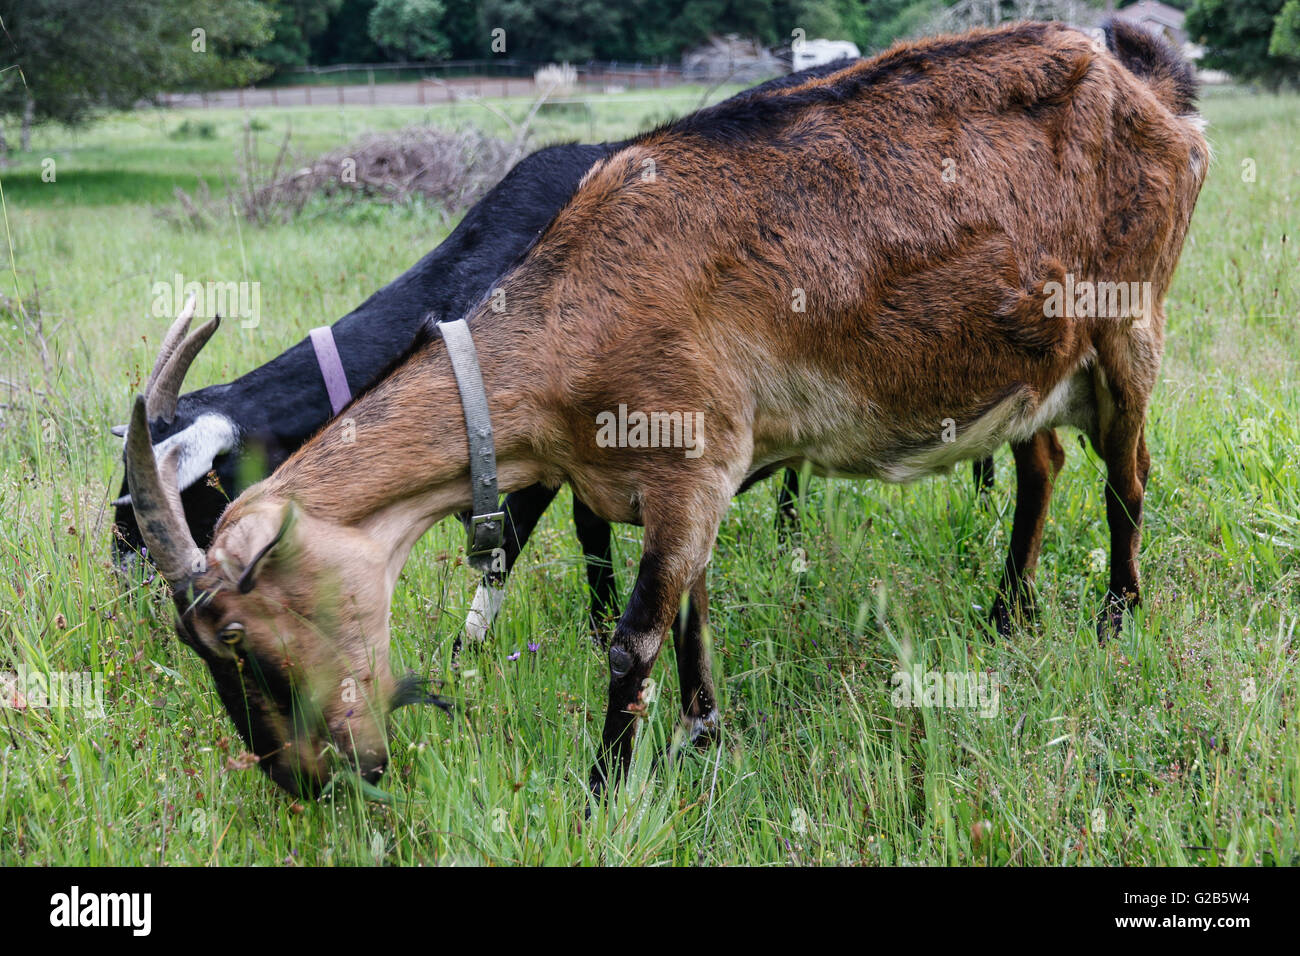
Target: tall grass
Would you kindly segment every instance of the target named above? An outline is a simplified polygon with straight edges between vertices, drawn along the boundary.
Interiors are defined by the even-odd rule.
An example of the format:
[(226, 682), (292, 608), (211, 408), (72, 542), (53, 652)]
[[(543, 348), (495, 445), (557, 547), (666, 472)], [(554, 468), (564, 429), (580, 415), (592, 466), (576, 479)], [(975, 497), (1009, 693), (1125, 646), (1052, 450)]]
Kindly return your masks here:
[[(392, 719), (391, 805), (367, 802), (347, 790), (305, 807), (277, 792), (256, 769), (239, 769), (241, 747), (197, 658), (175, 640), (161, 584), (122, 585), (108, 567), (108, 505), (120, 479), (120, 443), (109, 435), (150, 366), (165, 323), (150, 315), (152, 282), (173, 276), (261, 281), (263, 321), (254, 329), (226, 326), (193, 369), (191, 387), (232, 378), (281, 351), (314, 325), (337, 318), (443, 238), (449, 226), (434, 210), (317, 219), (266, 229), (172, 231), (152, 215), (174, 186), (231, 175), (242, 116), (218, 111), (124, 115), (74, 136), (52, 130), (2, 179), (15, 258), (0, 287), (42, 307), (42, 329), (3, 314), (0, 403), (0, 666), (104, 674), (104, 714), (71, 709), (0, 710), (0, 864), (465, 864), (476, 863), (1283, 864), (1296, 862), (1300, 753), (1296, 628), (1300, 615), (1300, 399), (1296, 387), (1300, 99), (1227, 95), (1206, 102), (1216, 154), (1170, 298), (1167, 355), (1147, 430), (1153, 457), (1142, 559), (1146, 603), (1121, 639), (1098, 648), (1092, 624), (1106, 581), (1095, 550), (1107, 548), (1100, 463), (1067, 435), (1067, 465), (1054, 495), (1039, 577), (1041, 620), (1005, 641), (988, 640), (983, 623), (1007, 545), (1015, 482), (1008, 455), (999, 454), (997, 490), (981, 507), (966, 473), (907, 486), (811, 480), (799, 539), (782, 542), (774, 529), (774, 489), (762, 486), (737, 499), (723, 525), (711, 571), (713, 657), (726, 724), (723, 747), (660, 761), (674, 739), (677, 695), (670, 650), (655, 672), (660, 685), (637, 746), (634, 773), (613, 802), (586, 819), (585, 781), (602, 722), (607, 666), (585, 637), (585, 584), (565, 495), (545, 519), (519, 566), (492, 642), (450, 669), (449, 651), (474, 588), (458, 528), (437, 528), (416, 548), (393, 607), (394, 666), (444, 678), (456, 714), (406, 708)], [(432, 110), (290, 111), (262, 114), (271, 146), (290, 117), (303, 147), (325, 151), (364, 131), (418, 121), (500, 123), (463, 105), (455, 118)], [(999, 710), (895, 707), (891, 674), (909, 670), (996, 674)], [(694, 101), (634, 102), (606, 97), (578, 122), (559, 115), (543, 139), (622, 136)], [(639, 553), (639, 531), (619, 529), (616, 570), (625, 594)], [(186, 119), (215, 125), (212, 138), (167, 136)], [(57, 182), (41, 182), (40, 159), (56, 158)]]

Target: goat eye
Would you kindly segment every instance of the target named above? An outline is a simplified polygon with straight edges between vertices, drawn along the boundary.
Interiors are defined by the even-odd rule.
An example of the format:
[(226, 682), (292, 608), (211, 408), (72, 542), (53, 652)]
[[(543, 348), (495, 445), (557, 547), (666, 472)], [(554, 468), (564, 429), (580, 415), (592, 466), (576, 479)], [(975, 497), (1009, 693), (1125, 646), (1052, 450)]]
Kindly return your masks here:
[(218, 636), (221, 641), (228, 645), (233, 645), (239, 643), (244, 637), (245, 629), (243, 625), (237, 622), (228, 625), (219, 632)]

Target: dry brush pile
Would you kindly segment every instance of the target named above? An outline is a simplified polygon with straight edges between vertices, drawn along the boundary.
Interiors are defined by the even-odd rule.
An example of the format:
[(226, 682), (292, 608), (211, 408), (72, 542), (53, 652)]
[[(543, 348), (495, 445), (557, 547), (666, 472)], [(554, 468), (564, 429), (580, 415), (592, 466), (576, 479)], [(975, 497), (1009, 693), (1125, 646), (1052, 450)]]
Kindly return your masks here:
[(175, 191), (176, 204), (159, 209), (160, 217), (177, 225), (206, 229), (232, 210), (245, 220), (260, 225), (290, 222), (302, 214), (316, 200), (367, 201), (395, 205), (424, 201), (453, 216), (469, 207), (502, 178), (522, 153), (517, 145), (473, 129), (449, 130), (420, 126), (369, 135), (344, 148), (330, 152), (304, 164), (290, 158), (290, 133), (286, 135), (271, 163), (260, 160), (255, 133), (246, 124), (235, 182), (228, 182), (225, 198), (215, 197), (202, 179), (193, 195), (178, 186)]

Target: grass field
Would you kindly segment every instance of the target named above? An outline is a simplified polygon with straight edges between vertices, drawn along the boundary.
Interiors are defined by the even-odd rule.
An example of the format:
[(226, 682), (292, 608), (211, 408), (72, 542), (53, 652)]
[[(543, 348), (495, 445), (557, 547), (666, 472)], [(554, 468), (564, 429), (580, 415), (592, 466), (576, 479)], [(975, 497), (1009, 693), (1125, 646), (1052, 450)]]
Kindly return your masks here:
[[(1297, 693), (1300, 592), (1300, 396), (1297, 391), (1300, 242), (1300, 99), (1223, 93), (1204, 104), (1216, 155), (1170, 297), (1167, 355), (1147, 430), (1153, 458), (1142, 558), (1146, 604), (1120, 639), (1099, 648), (1092, 625), (1106, 579), (1101, 463), (1070, 436), (1039, 568), (1041, 621), (1005, 642), (986, 639), (982, 622), (1004, 560), (1015, 484), (1004, 450), (990, 509), (977, 504), (968, 472), (902, 487), (866, 482), (810, 481), (802, 539), (783, 544), (774, 532), (775, 488), (765, 484), (738, 499), (724, 523), (710, 574), (714, 665), (724, 710), (725, 746), (654, 767), (675, 730), (676, 688), (669, 648), (655, 673), (662, 685), (640, 736), (633, 776), (613, 803), (584, 822), (585, 782), (602, 723), (608, 665), (585, 639), (585, 581), (564, 495), (524, 553), (492, 642), (451, 674), (448, 655), (474, 589), (458, 525), (438, 527), (419, 545), (394, 598), (394, 667), (446, 678), (456, 715), (405, 708), (392, 721), (391, 806), (346, 794), (304, 807), (281, 795), (257, 769), (238, 769), (241, 747), (197, 657), (176, 641), (161, 584), (123, 591), (108, 562), (110, 502), (120, 480), (120, 442), (109, 435), (151, 366), (165, 322), (149, 316), (153, 281), (186, 278), (261, 281), (262, 323), (250, 330), (228, 322), (191, 372), (190, 388), (229, 379), (269, 359), (316, 325), (339, 317), (445, 237), (449, 225), (438, 212), (372, 209), (273, 227), (180, 232), (155, 218), (175, 187), (233, 177), (242, 116), (220, 111), (121, 115), (77, 134), (49, 129), (0, 177), (5, 197), (0, 368), (0, 667), (103, 675), (104, 714), (72, 708), (0, 710), (0, 863), (99, 864), (863, 863), (868, 864), (1291, 864), (1300, 860), (1300, 708)], [(277, 146), (286, 121), (305, 154), (338, 148), (363, 131), (425, 121), (505, 127), (492, 113), (464, 104), (449, 110), (287, 110), (261, 113), (263, 150)], [(622, 136), (698, 103), (700, 90), (650, 100), (612, 96), (539, 123), (535, 142)], [(970, 708), (895, 706), (890, 676), (897, 670), (989, 673), (1000, 690), (996, 715)], [(625, 597), (639, 553), (639, 531), (619, 528), (616, 568)], [(211, 135), (172, 136), (185, 120), (212, 125)], [(40, 322), (20, 322), (12, 300), (19, 295)], [(40, 178), (45, 158), (55, 160), (56, 182)]]

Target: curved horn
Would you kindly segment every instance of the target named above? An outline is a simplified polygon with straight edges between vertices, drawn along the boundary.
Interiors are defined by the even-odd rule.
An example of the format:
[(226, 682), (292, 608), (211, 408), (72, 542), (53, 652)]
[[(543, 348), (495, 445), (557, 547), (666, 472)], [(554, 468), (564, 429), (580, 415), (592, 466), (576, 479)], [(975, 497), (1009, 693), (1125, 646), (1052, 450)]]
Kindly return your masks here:
[(201, 566), (202, 553), (197, 547), (185, 521), (175, 480), (176, 461), (180, 448), (173, 449), (164, 460), (161, 473), (153, 451), (145, 399), (137, 395), (133, 408), (126, 445), (126, 476), (136, 520), (151, 560), (166, 580), (175, 588)]
[(145, 387), (144, 393), (147, 397), (152, 391), (157, 380), (167, 362), (188, 331), (191, 319), (194, 314), (196, 306), (196, 296), (191, 292), (184, 307), (165, 335), (159, 353)]
[(174, 349), (154, 382), (153, 387), (146, 395), (146, 408), (150, 421), (160, 417), (169, 422), (174, 416), (183, 380), (194, 359), (218, 328), (220, 317), (215, 317), (188, 335), (181, 344)]

